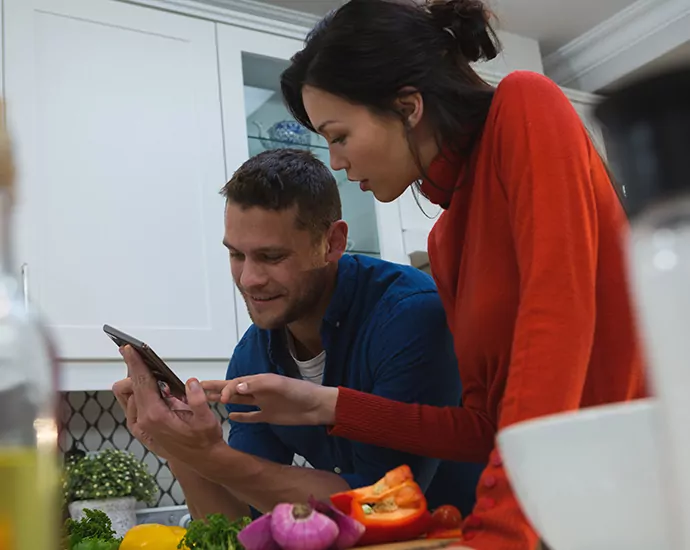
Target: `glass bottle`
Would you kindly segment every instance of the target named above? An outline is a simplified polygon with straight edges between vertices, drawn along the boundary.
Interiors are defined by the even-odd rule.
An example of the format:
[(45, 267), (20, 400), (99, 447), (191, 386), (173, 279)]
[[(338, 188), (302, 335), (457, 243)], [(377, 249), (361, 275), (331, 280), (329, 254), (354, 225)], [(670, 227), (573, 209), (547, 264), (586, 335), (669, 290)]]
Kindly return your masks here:
[(597, 115), (607, 128), (613, 170), (628, 190), (627, 205), (631, 223), (631, 231), (628, 244), (632, 288), (647, 359), (648, 376), (653, 392), (658, 397), (664, 423), (660, 428), (665, 483), (673, 549), (690, 550), (690, 459), (690, 66), (637, 82), (615, 93), (598, 107)]
[(4, 120), (0, 120), (0, 550), (56, 550), (60, 547), (59, 520), (59, 483), (57, 463), (58, 428), (56, 419), (57, 405), (57, 361), (50, 341), (40, 320), (26, 303), (22, 286), (16, 276), (11, 251), (14, 170), (9, 140), (4, 128)]

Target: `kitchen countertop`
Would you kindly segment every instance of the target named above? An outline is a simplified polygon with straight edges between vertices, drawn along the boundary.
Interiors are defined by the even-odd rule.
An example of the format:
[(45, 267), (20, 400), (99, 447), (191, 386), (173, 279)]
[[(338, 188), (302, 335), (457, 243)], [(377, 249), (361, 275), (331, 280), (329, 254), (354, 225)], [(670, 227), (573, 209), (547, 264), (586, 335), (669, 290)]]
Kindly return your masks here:
[(466, 547), (458, 546), (458, 540), (417, 540), (415, 541), (410, 541), (390, 544), (361, 547), (357, 550), (438, 550), (448, 548), (452, 548), (456, 550), (472, 550)]

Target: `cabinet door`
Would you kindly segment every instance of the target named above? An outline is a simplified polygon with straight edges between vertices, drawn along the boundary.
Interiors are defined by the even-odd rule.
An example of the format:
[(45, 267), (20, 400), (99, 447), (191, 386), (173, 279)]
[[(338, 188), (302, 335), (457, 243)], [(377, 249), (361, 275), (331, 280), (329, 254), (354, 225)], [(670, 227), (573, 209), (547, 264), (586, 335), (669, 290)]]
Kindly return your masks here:
[[(218, 25), (218, 40), (224, 126), (225, 130), (227, 171), (230, 175), (248, 158), (266, 149), (282, 147), (292, 147), (297, 144), (290, 135), (276, 131), (276, 124), (288, 120), (292, 120), (283, 103), (280, 91), (280, 74), (289, 64), (289, 58), (303, 47), (301, 41), (226, 25)], [(344, 171), (334, 173), (339, 186), (343, 208), (343, 217), (349, 224), (349, 252), (375, 256), (394, 261), (409, 263), (403, 248), (398, 204), (379, 204), (370, 193), (362, 193), (357, 184), (348, 181)], [(309, 149), (329, 167), (330, 162), (327, 142), (318, 135), (307, 133), (301, 146)], [(238, 327), (241, 334), (251, 323), (238, 292)]]
[(104, 322), (144, 339), (166, 359), (228, 358), (237, 339), (233, 286), (222, 241), (224, 204), (218, 192), (226, 180), (214, 23), (114, 1), (104, 0), (5, 0), (5, 78), (9, 125), (15, 139), (19, 165), (18, 260), (29, 264), (31, 300), (46, 314), (64, 359), (117, 358), (117, 349), (101, 330)]

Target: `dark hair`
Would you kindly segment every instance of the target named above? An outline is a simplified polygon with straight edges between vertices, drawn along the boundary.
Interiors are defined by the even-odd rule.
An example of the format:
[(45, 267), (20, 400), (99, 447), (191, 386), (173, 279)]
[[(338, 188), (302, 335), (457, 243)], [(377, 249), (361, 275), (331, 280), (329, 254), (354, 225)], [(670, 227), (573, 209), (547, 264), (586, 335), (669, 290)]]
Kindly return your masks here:
[[(281, 76), (281, 88), (288, 109), (300, 123), (313, 130), (302, 100), (302, 86), (310, 85), (382, 114), (397, 116), (406, 125), (406, 117), (394, 108), (394, 103), (405, 86), (420, 92), (424, 100), (425, 114), (435, 131), (438, 142), (452, 148), (462, 149), (471, 147), (483, 126), (493, 97), (493, 89), (479, 77), (469, 64), (482, 59), (493, 59), (501, 48), (489, 22), (490, 14), (481, 0), (450, 0), (430, 1), (424, 6), (409, 0), (351, 0), (321, 20), (307, 37), (304, 48), (293, 57), (291, 65)], [(418, 159), (416, 147), (410, 142), (411, 149)]]
[(336, 221), (342, 219), (341, 201), (336, 180), (329, 169), (309, 151), (285, 148), (265, 151), (247, 160), (234, 174), (221, 190), (221, 194), (230, 202), (244, 209), (255, 207), (278, 211), (288, 209), (297, 204), (297, 227), (315, 232), (324, 232)]

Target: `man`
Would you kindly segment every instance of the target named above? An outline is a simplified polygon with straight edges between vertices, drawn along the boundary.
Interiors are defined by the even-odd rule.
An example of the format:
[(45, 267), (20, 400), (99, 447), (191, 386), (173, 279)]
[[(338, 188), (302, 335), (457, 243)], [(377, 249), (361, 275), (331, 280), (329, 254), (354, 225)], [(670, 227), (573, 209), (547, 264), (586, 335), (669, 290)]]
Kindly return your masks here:
[[(236, 347), (227, 372), (227, 379), (262, 373), (306, 379), (329, 390), (340, 385), (397, 400), (440, 406), (459, 405), (461, 389), (457, 364), (443, 310), (431, 279), (416, 269), (366, 257), (344, 255), (349, 227), (342, 219), (338, 187), (330, 171), (309, 152), (285, 149), (264, 152), (245, 162), (221, 191), (226, 199), (224, 244), (229, 250), (232, 275), (247, 305), (253, 324)], [(248, 513), (250, 507), (264, 513), (280, 502), (304, 501), (311, 495), (324, 499), (333, 493), (372, 484), (392, 468), (408, 463), (430, 500), (430, 505), (455, 504), (467, 512), (474, 502), (474, 491), (482, 465), (445, 463), (439, 468), (440, 461), (329, 436), (325, 428), (316, 426), (278, 426), (259, 423), (232, 422), (228, 444), (222, 440), (221, 426), (207, 405), (205, 392), (194, 378), (187, 383), (187, 405), (162, 401), (155, 382), (132, 348), (122, 350), (131, 377), (116, 384), (113, 389), (127, 413), (129, 430), (154, 452), (167, 459), (182, 487), (194, 518), (218, 511), (232, 517)], [(292, 467), (294, 454), (304, 456), (314, 468)], [(230, 413), (247, 412), (243, 405), (227, 405)], [(220, 387), (224, 382), (209, 382), (206, 388)]]

